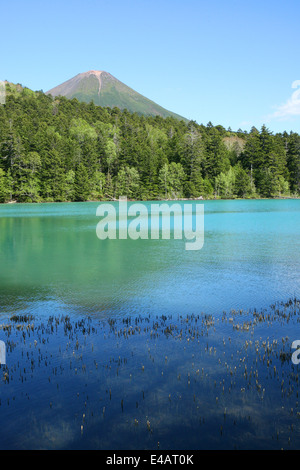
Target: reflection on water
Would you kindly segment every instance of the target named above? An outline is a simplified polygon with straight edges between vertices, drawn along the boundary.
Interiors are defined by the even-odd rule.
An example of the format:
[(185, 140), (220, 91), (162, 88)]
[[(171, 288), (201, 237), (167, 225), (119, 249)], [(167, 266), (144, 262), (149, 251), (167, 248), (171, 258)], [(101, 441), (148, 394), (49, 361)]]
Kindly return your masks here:
[(0, 448), (198, 449), (203, 448), (299, 448), (298, 403), (298, 367), (291, 363), (291, 342), (297, 339), (299, 304), (294, 300), (287, 304), (288, 299), (299, 298), (300, 272), (300, 204), (298, 200), (270, 201), (205, 201), (205, 243), (201, 251), (185, 251), (185, 240), (99, 240), (96, 235), (98, 203), (5, 205), (0, 208), (0, 337), (7, 345), (7, 365), (0, 368)]
[(202, 250), (189, 252), (184, 249), (185, 240), (99, 240), (96, 235), (96, 225), (99, 220), (96, 216), (97, 203), (8, 205), (0, 207), (0, 303), (5, 311), (13, 311), (26, 305), (30, 310), (48, 313), (48, 306), (56, 302), (59, 308), (78, 309), (86, 314), (96, 314), (100, 312), (119, 314), (150, 312), (163, 314), (177, 312), (185, 313), (212, 312), (219, 310), (235, 308), (265, 307), (274, 302), (294, 296), (299, 292), (300, 273), (299, 268), (300, 202), (296, 200), (270, 201), (209, 201), (205, 203), (205, 242)]
[[(67, 316), (50, 316), (46, 322), (29, 316), (14, 315), (8, 323), (3, 323), (0, 330), (8, 349), (8, 366), (2, 367), (1, 398), (1, 432), (0, 449), (202, 449), (263, 449), (298, 448), (300, 435), (298, 396), (298, 370), (291, 360), (291, 344), (287, 336), (299, 323), (300, 301), (292, 300), (285, 304), (277, 304), (264, 311), (231, 311), (220, 316), (204, 315), (143, 316), (100, 319), (86, 317), (72, 319)], [(274, 334), (281, 326), (280, 335)]]

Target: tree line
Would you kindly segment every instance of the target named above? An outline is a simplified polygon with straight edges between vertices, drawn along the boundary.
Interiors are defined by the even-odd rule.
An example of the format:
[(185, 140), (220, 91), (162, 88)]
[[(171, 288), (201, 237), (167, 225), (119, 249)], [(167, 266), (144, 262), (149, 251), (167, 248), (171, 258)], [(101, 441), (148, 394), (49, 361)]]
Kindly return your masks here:
[(239, 130), (234, 132), (219, 125), (180, 121), (174, 118), (148, 117), (115, 108), (101, 107), (61, 97), (56, 98), (18, 86), (6, 84), (6, 103), (0, 106), (0, 202), (54, 202), (100, 200), (112, 200), (126, 195), (129, 199), (146, 200), (192, 198), (266, 198), (300, 196), (300, 135), (294, 132), (273, 134), (265, 125), (259, 130), (253, 127), (250, 132)]

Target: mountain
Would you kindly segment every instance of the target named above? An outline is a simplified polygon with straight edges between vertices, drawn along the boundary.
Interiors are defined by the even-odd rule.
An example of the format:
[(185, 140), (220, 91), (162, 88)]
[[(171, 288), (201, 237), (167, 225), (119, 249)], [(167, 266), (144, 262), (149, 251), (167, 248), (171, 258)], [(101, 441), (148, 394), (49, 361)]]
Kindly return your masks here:
[(126, 109), (131, 112), (135, 112), (141, 115), (145, 115), (167, 117), (173, 117), (180, 120), (188, 121), (187, 119), (162, 107), (140, 94), (123, 83), (107, 72), (91, 70), (87, 72), (79, 74), (67, 81), (57, 86), (46, 92), (46, 94), (50, 94), (54, 97), (59, 96), (64, 96), (71, 99), (76, 98), (80, 101), (88, 103), (93, 101), (95, 105), (106, 107), (119, 107), (121, 110)]

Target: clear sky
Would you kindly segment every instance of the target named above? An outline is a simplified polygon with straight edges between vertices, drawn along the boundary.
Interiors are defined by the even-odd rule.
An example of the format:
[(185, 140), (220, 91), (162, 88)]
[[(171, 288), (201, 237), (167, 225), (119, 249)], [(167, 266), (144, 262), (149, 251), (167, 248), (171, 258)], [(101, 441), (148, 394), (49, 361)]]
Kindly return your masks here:
[(199, 123), (207, 124), (210, 120), (214, 125), (221, 124), (226, 128), (250, 130), (253, 125), (259, 128), (265, 123), (272, 132), (291, 131), (300, 132), (300, 0), (80, 0), (57, 0), (44, 2), (40, 0), (15, 0), (10, 2), (0, 1), (0, 27), (1, 35), (0, 80), (8, 80), (36, 90), (47, 90), (82, 72), (93, 69), (107, 71), (135, 90), (164, 107)]

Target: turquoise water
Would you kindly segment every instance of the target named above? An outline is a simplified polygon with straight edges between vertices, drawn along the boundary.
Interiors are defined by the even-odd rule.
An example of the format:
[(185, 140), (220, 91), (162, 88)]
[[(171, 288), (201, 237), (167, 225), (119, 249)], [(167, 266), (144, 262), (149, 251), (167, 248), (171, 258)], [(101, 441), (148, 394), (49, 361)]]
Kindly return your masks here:
[(96, 225), (100, 219), (96, 217), (97, 203), (46, 204), (5, 205), (0, 208), (0, 299), (3, 312), (9, 312), (25, 308), (33, 313), (48, 314), (48, 309), (58, 308), (86, 314), (105, 315), (108, 311), (117, 315), (131, 313), (197, 313), (202, 311), (208, 313), (237, 308), (267, 307), (271, 303), (299, 295), (300, 277), (300, 200), (272, 200), (268, 201), (209, 201), (205, 203), (205, 240), (203, 249), (196, 251), (185, 251), (184, 240), (99, 240), (96, 235)]
[(297, 448), (300, 444), (300, 428), (298, 424), (298, 369), (291, 361), (291, 342), (299, 337), (299, 305), (295, 299), (300, 299), (300, 200), (253, 200), (247, 201), (204, 201), (204, 247), (198, 251), (185, 251), (185, 240), (131, 240), (99, 240), (96, 235), (98, 203), (24, 204), (0, 205), (0, 337), (7, 345), (7, 363), (0, 371), (0, 448), (194, 449), (203, 448)]

